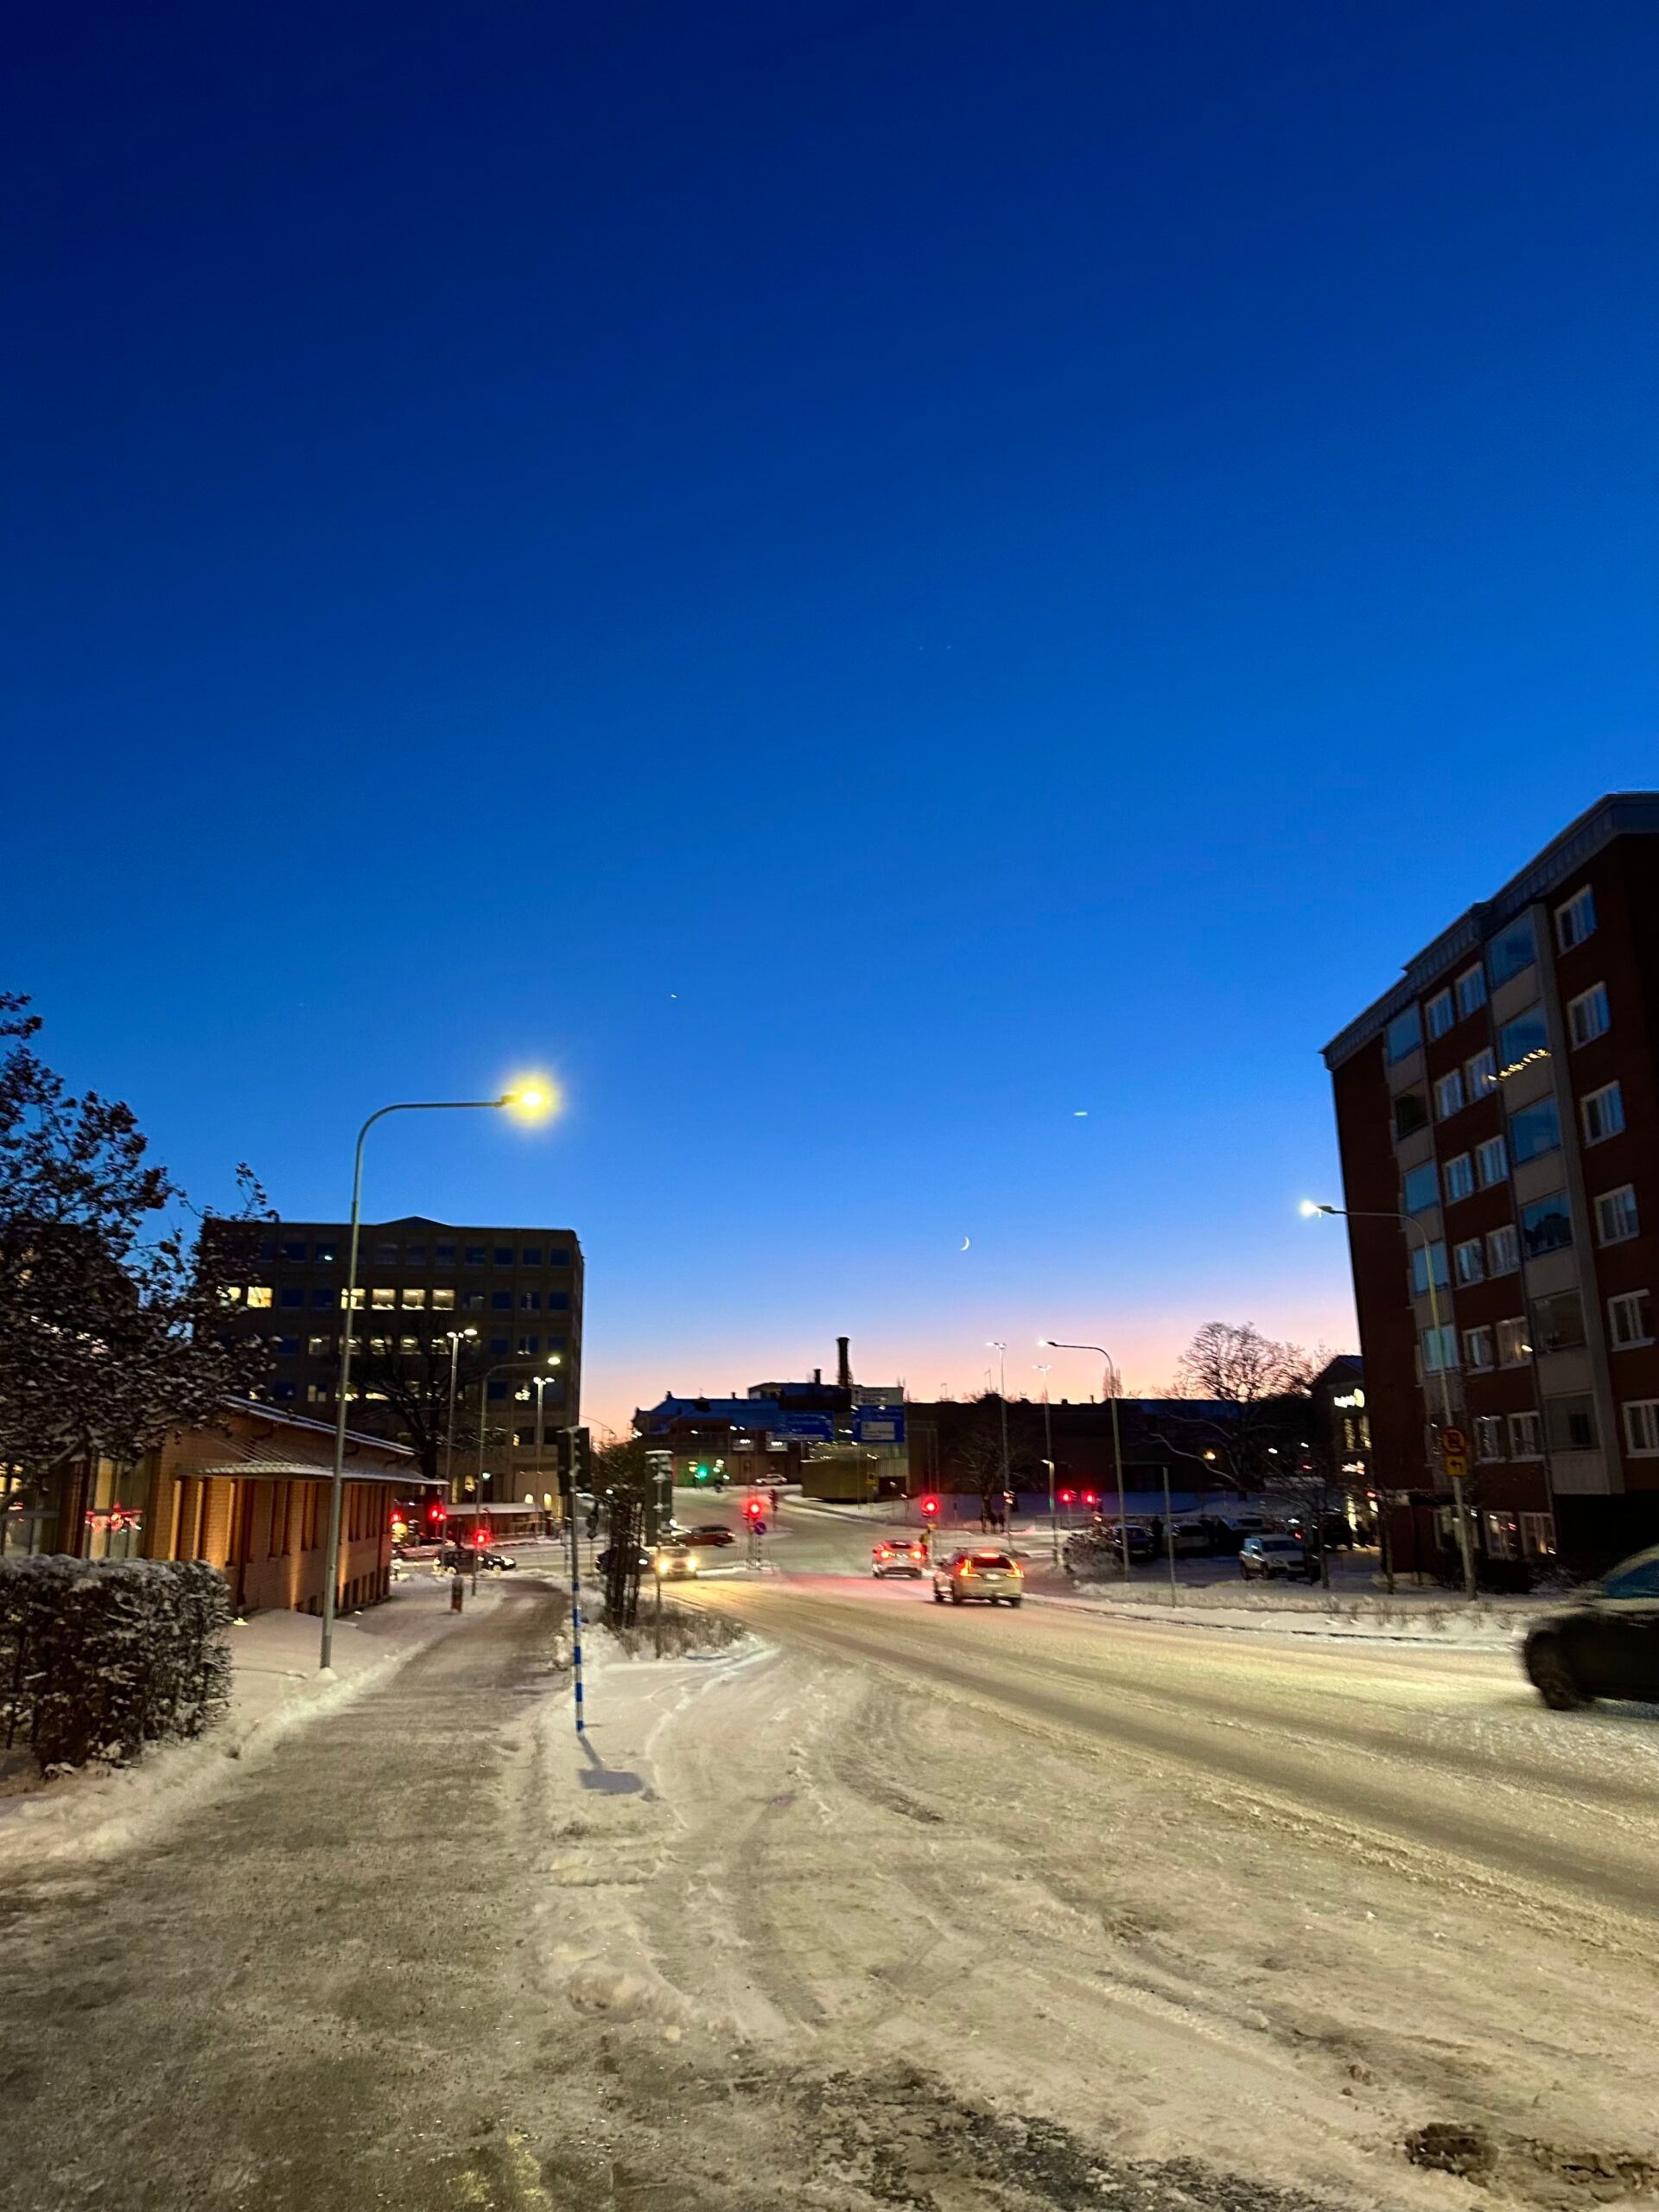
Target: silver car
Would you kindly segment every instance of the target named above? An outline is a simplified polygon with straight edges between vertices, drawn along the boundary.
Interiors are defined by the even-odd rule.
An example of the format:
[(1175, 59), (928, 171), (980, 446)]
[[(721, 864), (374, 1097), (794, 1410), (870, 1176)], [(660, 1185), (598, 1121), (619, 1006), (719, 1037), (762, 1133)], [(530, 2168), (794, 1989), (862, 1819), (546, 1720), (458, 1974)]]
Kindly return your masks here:
[(936, 1566), (933, 1575), (933, 1602), (957, 1605), (976, 1601), (1019, 1606), (1023, 1594), (1023, 1571), (1008, 1551), (988, 1548), (959, 1551)]

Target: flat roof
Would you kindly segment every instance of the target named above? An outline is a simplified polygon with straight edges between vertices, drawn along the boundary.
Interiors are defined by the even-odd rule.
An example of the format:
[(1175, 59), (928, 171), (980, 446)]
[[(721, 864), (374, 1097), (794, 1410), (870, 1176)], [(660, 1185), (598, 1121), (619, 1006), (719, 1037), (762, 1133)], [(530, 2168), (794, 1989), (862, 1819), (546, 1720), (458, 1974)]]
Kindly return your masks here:
[(1622, 835), (1659, 835), (1659, 791), (1609, 793), (1582, 814), (1487, 900), (1476, 903), (1405, 965), (1401, 979), (1321, 1050), (1327, 1068), (1334, 1070), (1374, 1038), (1429, 984), (1452, 967), (1478, 951), (1484, 941), (1526, 908), (1561, 885), (1606, 845)]

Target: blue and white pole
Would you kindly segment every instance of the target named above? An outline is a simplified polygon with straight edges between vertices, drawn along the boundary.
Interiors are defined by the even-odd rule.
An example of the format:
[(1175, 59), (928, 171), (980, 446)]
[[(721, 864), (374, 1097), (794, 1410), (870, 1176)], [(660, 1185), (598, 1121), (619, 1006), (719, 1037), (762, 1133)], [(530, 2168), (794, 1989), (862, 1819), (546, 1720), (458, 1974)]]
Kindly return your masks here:
[(569, 1505), (571, 1556), (572, 1640), (575, 1732), (580, 1736), (585, 1733), (584, 1702), (581, 1633), (582, 1628), (579, 1578), (579, 1535), (573, 1489)]

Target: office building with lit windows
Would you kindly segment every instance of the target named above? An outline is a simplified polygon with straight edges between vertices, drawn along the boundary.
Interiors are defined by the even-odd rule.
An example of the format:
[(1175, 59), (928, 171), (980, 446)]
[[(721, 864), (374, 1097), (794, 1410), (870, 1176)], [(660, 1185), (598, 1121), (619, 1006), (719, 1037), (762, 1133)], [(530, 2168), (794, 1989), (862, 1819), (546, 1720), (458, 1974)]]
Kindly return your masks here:
[(1436, 1491), (1442, 1537), (1455, 1535), (1434, 1440), (1444, 1382), (1471, 1452), (1469, 1500), (1480, 1551), (1499, 1560), (1561, 1554), (1592, 1565), (1659, 1540), (1659, 1351), (1653, 1319), (1659, 1283), (1659, 792), (1605, 798), (1486, 901), (1471, 907), (1408, 964), (1401, 979), (1325, 1048), (1333, 1085), (1371, 1439), (1372, 1480), (1398, 1492)]
[[(553, 1376), (540, 1393), (544, 1433), (580, 1423), (583, 1262), (579, 1239), (567, 1228), (456, 1228), (420, 1216), (359, 1227), (357, 1344), (417, 1361), (451, 1330), (476, 1330), (479, 1351), (505, 1369), (485, 1381), (492, 1428), (511, 1435), (511, 1444), (492, 1448), (492, 1463), (505, 1450), (514, 1474), (537, 1465), (535, 1371)], [(346, 1287), (349, 1224), (285, 1222), (265, 1227), (249, 1245), (245, 1226), (235, 1225), (241, 1243), (226, 1264), (228, 1326), (265, 1336), (273, 1352), (272, 1372), (260, 1394), (277, 1405), (315, 1418), (334, 1419)], [(370, 1387), (353, 1387), (353, 1428), (395, 1438), (400, 1431), (391, 1407)], [(543, 1437), (543, 1464), (552, 1458)]]

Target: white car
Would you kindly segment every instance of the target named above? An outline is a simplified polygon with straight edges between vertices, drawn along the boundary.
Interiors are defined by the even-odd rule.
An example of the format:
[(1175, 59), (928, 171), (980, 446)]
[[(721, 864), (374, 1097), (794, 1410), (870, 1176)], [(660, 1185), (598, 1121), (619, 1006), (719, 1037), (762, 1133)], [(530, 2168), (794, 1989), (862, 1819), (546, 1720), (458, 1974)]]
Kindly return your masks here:
[(988, 1548), (958, 1551), (934, 1567), (932, 1596), (936, 1604), (960, 1605), (976, 1601), (1020, 1606), (1023, 1594), (1023, 1572), (1009, 1551)]

